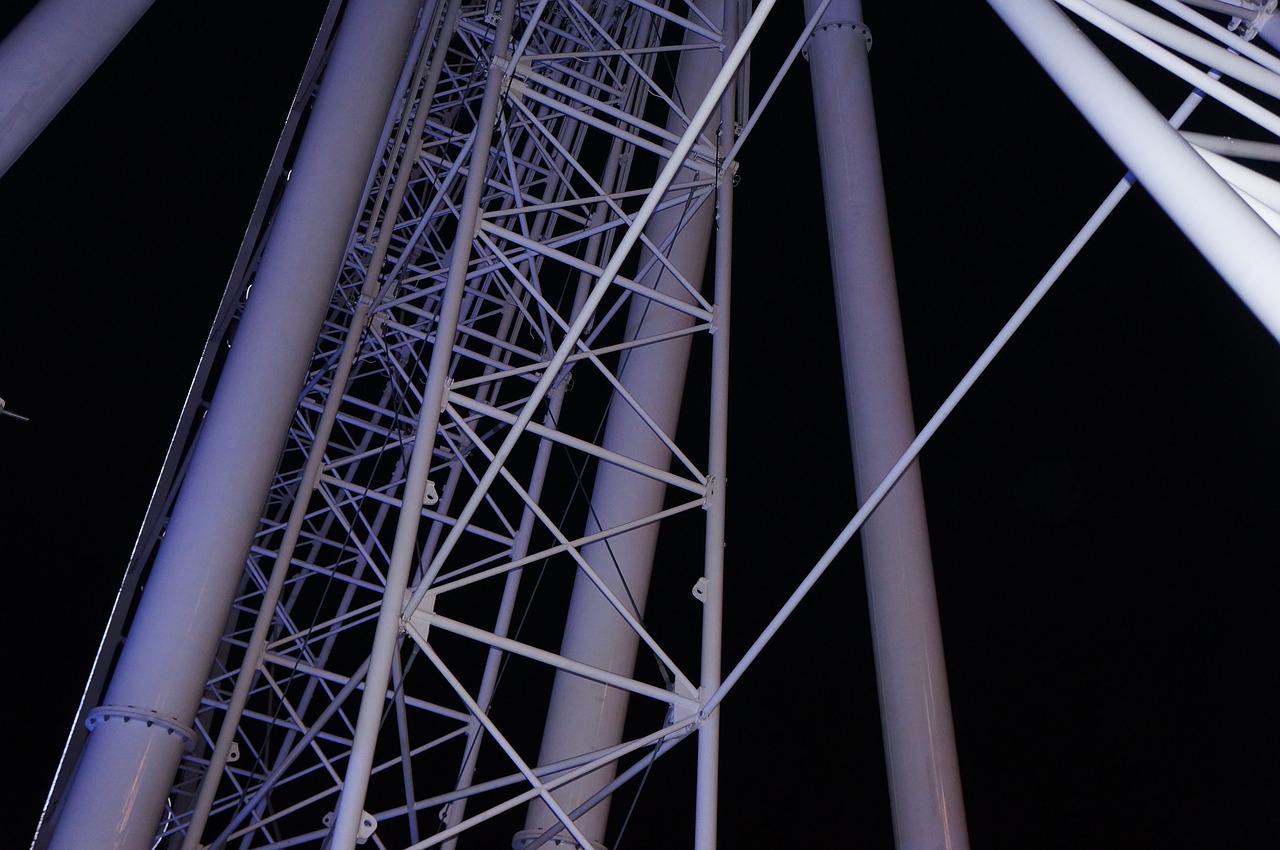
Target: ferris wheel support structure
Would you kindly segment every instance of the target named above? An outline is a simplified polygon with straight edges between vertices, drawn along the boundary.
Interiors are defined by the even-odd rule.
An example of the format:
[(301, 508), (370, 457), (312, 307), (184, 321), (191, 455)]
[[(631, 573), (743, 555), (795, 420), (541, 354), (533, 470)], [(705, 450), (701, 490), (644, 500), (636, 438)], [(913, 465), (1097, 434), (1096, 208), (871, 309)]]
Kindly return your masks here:
[[(856, 489), (860, 502), (866, 500), (912, 442), (915, 432), (867, 59), (872, 43), (859, 0), (834, 0), (825, 12), (808, 45), (828, 232)], [(918, 464), (907, 470), (861, 531), (891, 804), (897, 847), (903, 850), (968, 847), (921, 476)], [(818, 9), (818, 0), (805, 0), (810, 16)]]
[(402, 0), (393, 9), (369, 1), (353, 3), (331, 59), (332, 74), (346, 84), (327, 86), (312, 115), (314, 129), (300, 151), (289, 199), (276, 217), (272, 252), (266, 256), (213, 402), (155, 565), (103, 702), (90, 714), (91, 733), (54, 830), (53, 847), (150, 847), (183, 751), (196, 743), (191, 725), (205, 687), (206, 669), (194, 659), (214, 658), (240, 575), (295, 403), (281, 388), (296, 384), (304, 373), (331, 290), (331, 282), (367, 177), (365, 162), (372, 158), (418, 5), (416, 0)]
[[(694, 848), (716, 847), (720, 702), (861, 522), (895, 839), (899, 850), (965, 849), (967, 837), (919, 472), (910, 461), (990, 357), (986, 353), (918, 438), (911, 410), (859, 0), (806, 0), (810, 59), (856, 486), (863, 508), (729, 675), (721, 677), (727, 462), (730, 263), (738, 131), (753, 126), (740, 65), (774, 0), (670, 3), (659, 0), (334, 0), (264, 188), (144, 525), (35, 843), (36, 848), (351, 848), (367, 842), (416, 850), (498, 838), (520, 849), (608, 842), (609, 798), (685, 740), (696, 740)], [(1050, 0), (989, 0), (991, 6), (1272, 334), (1280, 337), (1274, 269), (1280, 267), (1280, 185), (1223, 155), (1275, 157), (1275, 145), (1177, 132)], [(1280, 61), (1174, 0), (1154, 0), (1161, 17), (1119, 0), (1060, 0), (1056, 5), (1153, 61), (1274, 134), (1280, 119), (1219, 77), (1276, 96)], [(659, 529), (678, 522), (697, 560), (692, 595), (645, 619)], [(0, 53), (0, 74), (33, 58), (69, 0), (47, 0)], [(144, 6), (124, 1), (95, 8), (107, 16), (66, 79), (87, 75)], [(701, 429), (681, 421), (685, 374), (705, 368), (711, 413)], [(50, 116), (67, 97), (48, 75), (15, 100), (0, 95), (0, 127), (22, 124), (23, 100), (46, 88)], [(1214, 11), (1240, 11), (1248, 32), (1269, 36), (1271, 11), (1218, 0), (1197, 0)], [(12, 133), (17, 155), (38, 126)]]
[[(1280, 339), (1280, 298), (1274, 284), (1274, 269), (1280, 268), (1280, 240), (1275, 229), (1260, 216), (1261, 208), (1253, 209), (1169, 124), (1138, 89), (1086, 38), (1051, 0), (987, 0), (994, 9), (1066, 95), (1184, 233), (1275, 338)], [(1063, 3), (1093, 17), (1092, 6)], [(1212, 79), (1205, 84), (1211, 96), (1219, 92)], [(1106, 16), (1094, 17), (1100, 25), (1109, 26)]]

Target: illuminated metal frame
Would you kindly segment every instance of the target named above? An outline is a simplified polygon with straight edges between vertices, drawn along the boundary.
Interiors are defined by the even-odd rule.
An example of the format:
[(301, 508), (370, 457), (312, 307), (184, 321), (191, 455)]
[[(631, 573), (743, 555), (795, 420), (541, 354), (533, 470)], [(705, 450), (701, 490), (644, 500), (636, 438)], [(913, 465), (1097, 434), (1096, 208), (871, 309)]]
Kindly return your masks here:
[[(281, 146), (271, 174), (290, 184), (279, 207), (263, 204), (216, 325), (201, 373), (257, 382), (305, 286), (317, 305), (316, 334), (291, 344), (303, 390), (293, 394), (288, 364), (238, 402), (208, 401), (198, 378), (80, 714), (93, 733), (72, 732), (72, 757), (89, 741), (117, 740), (116, 753), (159, 746), (181, 773), (170, 790), (163, 765), (149, 771), (153, 809), (168, 809), (161, 830), (196, 847), (207, 815), (226, 820), (219, 843), (255, 836), (280, 847), (329, 835), (328, 823), (297, 831), (305, 811), (336, 810), (335, 847), (369, 839), (399, 820), (412, 847), (434, 846), (491, 814), (539, 798), (555, 818), (519, 838), (526, 849), (553, 839), (598, 843), (601, 828), (579, 826), (612, 790), (695, 729), (700, 740), (697, 847), (715, 846), (716, 707), (840, 550), (909, 471), (915, 455), (1135, 180), (1141, 181), (1270, 331), (1280, 337), (1280, 301), (1273, 280), (1280, 256), (1280, 186), (1226, 156), (1275, 157), (1274, 146), (1176, 131), (1198, 94), (1171, 120), (1159, 115), (1050, 0), (990, 0), (991, 5), (1131, 169), (920, 434), (894, 425), (889, 453), (858, 474), (862, 508), (741, 661), (719, 680), (719, 554), (723, 530), (730, 190), (738, 141), (716, 132), (741, 121), (732, 79), (743, 52), (717, 11), (605, 4), (609, 12), (669, 28), (663, 41), (628, 41), (573, 0), (517, 4), (401, 4), (379, 22), (360, 2), (348, 7), (336, 46), (322, 38), (306, 80), (345, 79), (343, 60), (363, 69), (408, 51), (409, 63), (381, 62), (383, 79), (399, 78), (390, 112), (366, 91), (347, 92), (348, 103), (387, 117), (329, 130), (328, 165), (375, 159), (374, 171), (346, 169), (357, 226), (336, 195), (299, 202), (310, 169)], [(1173, 0), (1156, 0), (1158, 17), (1122, 0), (1059, 0), (1057, 4), (1275, 134), (1280, 118), (1219, 80), (1225, 76), (1276, 97), (1280, 62), (1240, 37), (1266, 31), (1270, 13), (1250, 4), (1196, 3), (1237, 15), (1234, 32)], [(507, 741), (489, 708), (503, 660), (517, 657), (666, 705), (666, 720), (650, 733), (597, 750), (537, 761)], [(605, 574), (613, 544), (668, 517), (706, 509), (704, 575), (694, 588), (706, 611), (698, 673), (685, 670), (643, 624), (643, 590)], [(660, 663), (660, 682), (509, 636), (523, 568), (559, 558)], [(139, 660), (116, 660), (137, 578), (190, 584), (193, 558), (217, 561), (229, 605), (209, 606), (203, 629), (219, 619), (212, 678), (198, 670), (198, 710), (164, 702), (180, 667), (196, 656), (153, 634)], [(220, 472), (225, 482), (265, 474), (267, 482), (236, 497), (255, 502), (246, 569), (198, 544), (181, 567), (165, 567), (155, 548), (186, 533), (175, 483), (202, 492), (201, 473), (234, 457), (244, 466)], [(570, 534), (540, 502), (554, 452), (574, 454), (576, 475), (592, 464), (687, 499)], [(628, 359), (710, 335), (714, 401), (708, 448), (679, 445), (672, 420), (649, 412), (671, 402), (634, 390), (647, 379), (682, 372), (684, 353), (628, 374)], [(899, 847), (965, 845), (953, 748), (947, 764), (933, 763), (943, 794), (893, 791)], [(655, 454), (562, 427), (569, 378), (589, 376), (660, 445)], [(515, 769), (473, 786), (477, 748), (466, 746), (456, 788), (420, 796), (411, 764), (421, 752), (487, 736), (499, 743)], [(900, 717), (884, 677), (923, 675), (884, 648), (931, 614), (931, 588), (877, 644), (886, 714)], [(868, 37), (857, 2), (809, 7), (815, 48), (846, 24), (854, 44)], [(185, 629), (200, 612), (189, 591), (150, 591), (129, 635), (145, 634), (148, 604)], [(344, 233), (337, 290), (329, 290), (320, 259), (300, 283), (287, 283), (320, 231), (325, 245)], [(681, 84), (655, 70), (658, 56), (709, 50), (723, 70)], [(718, 209), (716, 280), (708, 297), (690, 264), (710, 238), (691, 236)], [(466, 622), (448, 603), (488, 582), (504, 586), (487, 622)], [(913, 747), (945, 712), (945, 692), (926, 719), (886, 725), (886, 748)], [(442, 648), (459, 639), (484, 647), (483, 673), (468, 687)], [(364, 784), (398, 769), (406, 801), (368, 812)], [(223, 520), (206, 521), (225, 489), (196, 495), (206, 536), (244, 554)], [(286, 439), (281, 467), (261, 456), (272, 426), (254, 412), (271, 396)], [(98, 699), (107, 672), (154, 667), (138, 702), (117, 681)], [(267, 806), (265, 790), (327, 774), (324, 790)], [(566, 802), (559, 791), (608, 762), (620, 771)], [(406, 730), (418, 712), (451, 728), (421, 742)], [(667, 165), (644, 189), (627, 182), (638, 158)], [(417, 814), (443, 805), (446, 830), (424, 837)], [(462, 800), (505, 788), (511, 796), (465, 816)], [(327, 118), (307, 86), (291, 120)], [(82, 835), (98, 835), (114, 804), (97, 799)], [(425, 657), (447, 688), (415, 690)], [(673, 110), (666, 126), (644, 120), (651, 96)], [(346, 634), (362, 634), (373, 655), (338, 651)], [(771, 6), (764, 2), (742, 29), (745, 46)], [(691, 89), (708, 90), (695, 116), (680, 108)], [(309, 598), (318, 584), (342, 587), (339, 600)], [(839, 133), (874, 140), (873, 127), (846, 125)], [(662, 312), (680, 318), (658, 331), (644, 321)], [(393, 740), (379, 739), (385, 717), (402, 730)], [(316, 227), (321, 210), (344, 222)], [(867, 543), (870, 572), (884, 560)], [(558, 276), (566, 301), (548, 295)], [(629, 331), (610, 326), (631, 312)], [(285, 253), (291, 228), (305, 231)], [(345, 702), (363, 689), (358, 713)], [(62, 808), (46, 824), (62, 830)], [(867, 81), (847, 80), (863, 97)], [(354, 157), (362, 143), (377, 156)]]

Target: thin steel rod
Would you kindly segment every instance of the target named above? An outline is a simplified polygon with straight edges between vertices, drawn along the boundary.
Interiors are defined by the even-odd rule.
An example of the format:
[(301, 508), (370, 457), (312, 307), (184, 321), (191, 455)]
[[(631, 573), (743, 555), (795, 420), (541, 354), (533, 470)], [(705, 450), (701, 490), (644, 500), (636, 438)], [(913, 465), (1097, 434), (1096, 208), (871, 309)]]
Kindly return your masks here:
[[(508, 638), (523, 572), (518, 563), (528, 558), (532, 535), (537, 523), (536, 515), (526, 506), (523, 512), (511, 553), (511, 563), (501, 566), (507, 573), (493, 633), (504, 638)], [(490, 710), (506, 655), (498, 648), (492, 647), (487, 655), (476, 700), (486, 711)], [(472, 785), (482, 743), (482, 727), (472, 718), (468, 734), (468, 749), (455, 787), (460, 789)], [(545, 437), (539, 443), (531, 475), (530, 498), (539, 499), (545, 483), (555, 443)], [(563, 384), (550, 394), (544, 423), (555, 424), (562, 410), (564, 401)], [(455, 826), (464, 819), (468, 800), (464, 798), (448, 808), (445, 824), (446, 828)], [(577, 290), (581, 298), (582, 286)]]
[[(393, 666), (394, 706), (400, 753), (399, 758), (405, 799), (411, 801), (416, 800), (415, 785), (413, 774), (412, 751), (409, 735), (409, 726), (404, 697), (405, 688), (404, 669), (399, 655), (395, 653), (392, 657)], [(406, 812), (410, 843), (416, 843), (419, 839), (419, 829), (418, 814), (416, 810)]]
[[(699, 26), (688, 19), (679, 17), (662, 6), (652, 3), (647, 0), (630, 0), (633, 4), (642, 8), (656, 16), (667, 20), (680, 26), (713, 42), (719, 40), (719, 34), (709, 28)], [(686, 4), (692, 11), (699, 12), (695, 3), (690, 2)], [(697, 16), (705, 18), (700, 12)]]
[[(761, 652), (875, 507), (870, 501), (874, 496), (879, 502), (959, 403), (1118, 205), (1133, 185), (1133, 175), (1129, 172), (1111, 191), (941, 404), (889, 473), (815, 565), (726, 677), (723, 683), (707, 700), (702, 712), (703, 717), (712, 713)], [(1194, 93), (1183, 102), (1170, 121), (1171, 127), (1178, 128), (1202, 101), (1202, 95)]]
[[(650, 769), (655, 762), (688, 736), (690, 730), (686, 729), (683, 733), (671, 735), (660, 740), (652, 753), (639, 760), (621, 772), (594, 794), (570, 812), (570, 816), (576, 819), (607, 799), (637, 775)], [(527, 843), (521, 844), (519, 850), (537, 850), (556, 837), (559, 831), (554, 827), (545, 830), (541, 836)]]
[(987, 0), (991, 6), (1183, 232), (1272, 334), (1280, 340), (1280, 294), (1276, 290), (1273, 271), (1280, 266), (1280, 239), (1191, 148), (1143, 97), (1049, 0)]
[[(670, 738), (681, 740), (692, 730), (692, 720), (673, 723), (645, 736), (600, 752), (588, 754), (556, 764), (531, 768), (533, 774), (542, 779), (541, 786), (552, 791), (583, 777), (638, 750)], [(534, 788), (474, 816), (406, 850), (421, 850), (439, 844), (476, 824), (538, 797), (539, 791)], [(470, 796), (527, 781), (525, 775), (516, 773), (466, 789), (466, 795)], [(464, 796), (459, 792), (452, 793), (421, 802), (423, 806), (434, 805)], [(572, 810), (570, 817), (575, 819), (600, 801), (595, 801)], [(553, 836), (559, 831), (552, 829)]]
[[(696, 691), (690, 679), (652, 636), (647, 628), (640, 622), (638, 613), (631, 610), (617, 595), (599, 573), (578, 550), (570, 548), (566, 551), (577, 565), (581, 575), (593, 585), (605, 602), (622, 620), (626, 627), (642, 640), (658, 660), (669, 672), (676, 684), (690, 693)], [(568, 539), (563, 532), (528, 495), (528, 494), (504, 466), (499, 472), (559, 543), (567, 545)], [(462, 421), (458, 420), (459, 427), (463, 429), (484, 455), (492, 461), (493, 455), (486, 445)]]
[(1229, 15), (1248, 21), (1254, 21), (1260, 13), (1259, 5), (1248, 2), (1229, 2), (1229, 0), (1180, 0), (1183, 4)]
[(697, 701), (674, 690), (652, 685), (568, 658), (470, 625), (435, 613), (424, 612), (420, 609), (409, 619), (409, 627), (422, 644), (426, 642), (428, 630), (434, 628), (470, 639), (569, 673), (656, 700), (663, 703), (688, 709), (697, 707)]
[(1178, 0), (1152, 0), (1156, 5), (1239, 53), (1276, 73), (1280, 73), (1280, 59), (1241, 37), (1215, 21), (1189, 8)]
[[(353, 744), (335, 818), (332, 843), (333, 850), (354, 850), (385, 699), (383, 694), (390, 671), (391, 656), (397, 651), (401, 608), (413, 564), (423, 501), (433, 456), (433, 447), (448, 379), (449, 362), (463, 304), (467, 271), (477, 225), (492, 137), (487, 128), (493, 128), (504, 83), (502, 67), (495, 61), (506, 53), (513, 24), (515, 4), (504, 4), (493, 43), (494, 57), (485, 86), (461, 208), (461, 213), (435, 339), (430, 358), (415, 442), (405, 482), (385, 591), (370, 656), (369, 682), (361, 702)], [(462, 531), (462, 520), (450, 533)]]
[[(1238, 51), (1211, 43), (1188, 30), (1123, 0), (1083, 0), (1090, 6), (1133, 31), (1187, 57), (1197, 60), (1223, 75), (1231, 77), (1273, 97), (1280, 97), (1280, 75), (1240, 55)], [(1160, 61), (1159, 55), (1149, 55), (1155, 61)]]
[[(730, 309), (733, 239), (733, 177), (725, 170), (717, 186), (716, 207), (714, 299), (715, 315), (713, 322), (709, 424), (707, 510), (701, 598), (703, 608), (700, 677), (700, 693), (710, 693), (720, 686), (722, 676), (725, 566), (725, 537), (727, 516), (730, 334)], [(721, 739), (720, 730), (721, 712), (714, 712), (698, 725), (695, 800), (694, 850), (715, 850), (718, 839), (718, 801)], [(718, 143), (722, 156), (727, 156), (732, 137), (734, 93), (729, 91), (722, 102)], [(732, 42), (738, 26), (738, 4), (732, 0), (724, 4), (725, 16), (724, 30), (726, 39)]]
[(682, 166), (683, 161), (698, 138), (700, 129), (710, 117), (733, 72), (739, 65), (777, 0), (762, 0), (744, 28), (742, 37), (726, 61), (725, 68), (717, 78), (694, 116), (692, 122), (659, 174), (652, 189), (618, 244), (577, 318), (570, 327), (516, 421), (495, 456), (494, 461), (459, 516), (458, 523), (444, 542), (424, 579), (406, 605), (406, 616), (417, 606), (460, 537), (464, 526), (469, 522), (536, 411), (557, 378), (586, 326), (590, 321), (648, 221)]
[(1127, 177), (1116, 186), (1059, 258), (1031, 292), (947, 397), (893, 467), (807, 574), (704, 705), (702, 716), (712, 714), (826, 570), (917, 457), (925, 445), (1047, 293), (1063, 272), (1131, 187), (1131, 182)]
[(801, 55), (806, 44), (832, 0), (823, 0), (810, 16), (801, 33), (740, 132), (737, 139), (723, 159), (724, 162), (733, 162), (742, 146), (785, 78), (791, 67)]
[(368, 670), (367, 658), (337, 694), (284, 757), (280, 759), (256, 790), (254, 796), (242, 806), (219, 836), (208, 846), (213, 849), (222, 846), (234, 835), (236, 829), (265, 799), (285, 771), (309, 746), (347, 698), (361, 685)]
[[(549, 245), (493, 224), (484, 224), (481, 231), (529, 249), (539, 255), (556, 260), (578, 270), (595, 276), (600, 274), (602, 270), (597, 266), (566, 252), (560, 251)], [(706, 309), (644, 286), (638, 282), (619, 277), (616, 282), (619, 287), (676, 311), (704, 321), (710, 319), (710, 312)], [(579, 237), (575, 233), (573, 241), (577, 242)]]
[(572, 819), (558, 804), (548, 788), (540, 779), (531, 766), (524, 761), (514, 747), (488, 717), (486, 713), (474, 700), (429, 643), (423, 643), (423, 651), (485, 729), (534, 789), (538, 790), (538, 795), (560, 820), (561, 824), (570, 832), (583, 848), (591, 847), (590, 842), (582, 833)]
[(625, 524), (579, 537), (564, 543), (557, 543), (513, 561), (478, 572), (472, 572), (455, 579), (450, 577), (459, 573), (443, 574), (433, 590), (439, 596), (465, 586), (517, 569), (533, 562), (545, 560), (555, 555), (564, 553), (572, 549), (579, 549), (590, 543), (602, 540), (701, 507), (705, 504), (705, 493), (698, 498), (664, 510), (654, 515), (642, 517)]

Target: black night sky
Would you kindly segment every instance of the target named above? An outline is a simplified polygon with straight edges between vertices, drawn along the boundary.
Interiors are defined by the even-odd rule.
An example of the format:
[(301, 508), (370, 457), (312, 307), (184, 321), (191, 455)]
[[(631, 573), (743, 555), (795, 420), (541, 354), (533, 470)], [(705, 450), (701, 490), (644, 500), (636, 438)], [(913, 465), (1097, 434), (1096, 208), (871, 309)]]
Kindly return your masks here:
[[(1280, 347), (1137, 187), (921, 455), (971, 842), (975, 848), (1275, 847), (1277, 842), (1276, 703), (1280, 433)], [(32, 421), (0, 420), (6, 669), (5, 722), (22, 755), (11, 759), (6, 833), (31, 835), (179, 410), (323, 9), (322, 3), (190, 5), (161, 0), (0, 184), (0, 246), (6, 259), (0, 327), (0, 396)], [(867, 0), (872, 68), (917, 422), (923, 424), (1124, 171), (986, 6), (933, 12)], [(735, 288), (727, 659), (735, 661), (854, 511), (806, 65), (799, 63), (741, 158)], [(859, 555), (846, 552), (725, 705), (721, 846), (892, 846)], [(623, 847), (686, 845), (691, 801), (664, 789), (692, 752), (649, 781)], [(753, 90), (762, 91), (803, 23), (795, 4), (780, 4), (754, 62)], [(1160, 108), (1170, 113), (1187, 91), (1157, 70), (1125, 60)], [(1222, 128), (1209, 105), (1188, 129)], [(0, 11), (0, 32), (14, 25), (26, 3)]]

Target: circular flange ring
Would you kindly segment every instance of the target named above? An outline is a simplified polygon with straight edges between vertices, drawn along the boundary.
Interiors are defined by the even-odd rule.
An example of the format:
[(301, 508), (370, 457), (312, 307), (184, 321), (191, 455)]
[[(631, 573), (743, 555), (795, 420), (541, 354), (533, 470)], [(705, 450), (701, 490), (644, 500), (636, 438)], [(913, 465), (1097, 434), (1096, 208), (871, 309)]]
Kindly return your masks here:
[(164, 729), (170, 734), (176, 734), (183, 739), (185, 752), (190, 752), (194, 749), (196, 734), (194, 730), (182, 724), (175, 718), (167, 717), (151, 710), (143, 709), (134, 706), (102, 705), (89, 711), (85, 721), (86, 726), (91, 732), (100, 723), (113, 719), (121, 719), (127, 722), (137, 720), (149, 726), (158, 726)]

